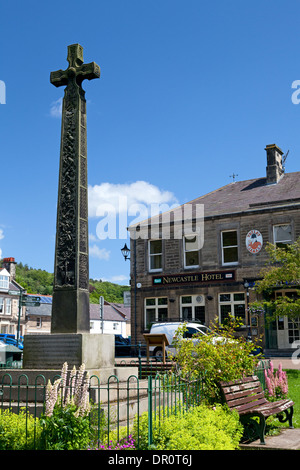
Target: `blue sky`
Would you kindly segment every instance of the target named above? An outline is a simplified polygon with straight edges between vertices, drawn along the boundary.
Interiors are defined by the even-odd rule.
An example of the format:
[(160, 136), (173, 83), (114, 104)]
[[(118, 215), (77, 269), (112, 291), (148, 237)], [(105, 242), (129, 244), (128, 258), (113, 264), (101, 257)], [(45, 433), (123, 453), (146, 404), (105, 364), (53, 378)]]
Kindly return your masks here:
[(61, 122), (59, 108), (64, 88), (55, 88), (49, 81), (50, 71), (67, 68), (67, 45), (77, 43), (83, 45), (85, 62), (95, 61), (101, 67), (101, 79), (83, 83), (87, 98), (88, 178), (90, 189), (90, 277), (128, 284), (130, 262), (125, 262), (120, 251), (125, 242), (123, 228), (136, 218), (122, 211), (120, 231), (117, 224), (116, 239), (99, 240), (100, 206), (113, 203), (126, 195), (128, 205), (159, 203), (167, 204), (184, 203), (231, 182), (230, 175), (234, 172), (242, 180), (265, 176), (266, 158), (265, 145), (275, 143), (289, 154), (286, 164), (286, 172), (299, 171), (300, 139), (300, 105), (292, 103), (292, 83), (300, 78), (300, 3), (295, 0), (264, 0), (248, 2), (240, 0), (88, 0), (84, 2), (65, 0), (46, 2), (34, 0), (1, 1), (0, 56), (0, 79), (6, 87), (6, 104), (0, 104), (1, 185), (0, 212), (0, 256), (15, 257), (16, 261), (53, 272)]

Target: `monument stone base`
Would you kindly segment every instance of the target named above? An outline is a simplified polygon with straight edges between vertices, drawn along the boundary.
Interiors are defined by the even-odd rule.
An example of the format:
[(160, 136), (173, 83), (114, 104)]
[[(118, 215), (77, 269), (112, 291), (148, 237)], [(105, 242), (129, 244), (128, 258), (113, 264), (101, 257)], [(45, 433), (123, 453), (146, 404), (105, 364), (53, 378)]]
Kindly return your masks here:
[(41, 374), (49, 376), (54, 373), (59, 375), (64, 363), (68, 362), (68, 370), (70, 370), (75, 366), (77, 370), (83, 363), (85, 366), (85, 370), (89, 371), (91, 377), (93, 375), (97, 376), (102, 384), (107, 383), (109, 377), (113, 375), (117, 377), (119, 381), (126, 381), (130, 375), (134, 375), (138, 376), (138, 367), (115, 367), (115, 350), (114, 335), (106, 334), (74, 333), (61, 333), (57, 334), (24, 335), (23, 364), (23, 373), (30, 374), (30, 376)]
[(77, 369), (84, 363), (86, 369), (97, 369), (114, 367), (115, 352), (114, 349), (114, 336), (106, 334), (74, 333), (58, 333), (60, 334), (24, 335), (23, 366), (24, 369), (60, 369), (65, 361), (70, 367), (75, 365)]

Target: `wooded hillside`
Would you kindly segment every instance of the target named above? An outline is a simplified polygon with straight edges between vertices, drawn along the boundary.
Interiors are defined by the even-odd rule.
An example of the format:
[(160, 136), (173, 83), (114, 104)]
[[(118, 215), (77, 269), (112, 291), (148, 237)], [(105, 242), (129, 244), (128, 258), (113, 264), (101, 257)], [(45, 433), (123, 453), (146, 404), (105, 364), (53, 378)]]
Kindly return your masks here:
[[(41, 269), (35, 269), (21, 263), (16, 264), (16, 280), (22, 287), (26, 289), (28, 293), (52, 295), (53, 291), (53, 274)], [(89, 289), (90, 293), (90, 303), (99, 303), (99, 297), (103, 296), (105, 300), (110, 302), (123, 303), (123, 292), (131, 290), (129, 286), (123, 286), (106, 281), (96, 280), (90, 279)]]

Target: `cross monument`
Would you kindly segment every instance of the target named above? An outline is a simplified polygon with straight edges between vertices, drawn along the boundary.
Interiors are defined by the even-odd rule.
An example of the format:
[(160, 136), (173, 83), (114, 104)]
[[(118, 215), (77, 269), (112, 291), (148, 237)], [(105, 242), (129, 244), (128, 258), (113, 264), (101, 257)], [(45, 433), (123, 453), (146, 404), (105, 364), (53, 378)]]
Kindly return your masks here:
[(67, 58), (69, 65), (67, 69), (51, 72), (50, 81), (55, 87), (66, 86), (64, 93), (62, 113), (59, 183), (58, 194), (54, 278), (54, 283), (51, 324), (51, 333), (66, 333), (89, 332), (90, 328), (89, 309), (89, 268), (88, 245), (88, 201), (87, 166), (86, 106), (85, 92), (82, 88), (82, 82), (86, 79), (91, 80), (100, 77), (100, 67), (94, 62), (83, 64), (83, 47), (78, 44), (69, 45)]

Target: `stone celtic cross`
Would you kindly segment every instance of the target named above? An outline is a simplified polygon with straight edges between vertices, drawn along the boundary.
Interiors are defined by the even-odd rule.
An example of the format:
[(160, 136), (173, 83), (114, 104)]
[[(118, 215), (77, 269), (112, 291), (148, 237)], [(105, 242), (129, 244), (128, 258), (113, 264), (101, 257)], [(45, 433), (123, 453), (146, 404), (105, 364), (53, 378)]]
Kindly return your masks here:
[(69, 45), (67, 58), (69, 65), (67, 69), (50, 72), (50, 82), (57, 87), (66, 86), (63, 99), (61, 137), (58, 198), (55, 255), (53, 300), (52, 305), (51, 333), (74, 333), (90, 331), (89, 310), (89, 268), (88, 245), (88, 201), (87, 166), (86, 111), (85, 91), (81, 88), (82, 82), (86, 79), (91, 80), (100, 77), (100, 67), (94, 62), (83, 64), (83, 49), (80, 44)]

